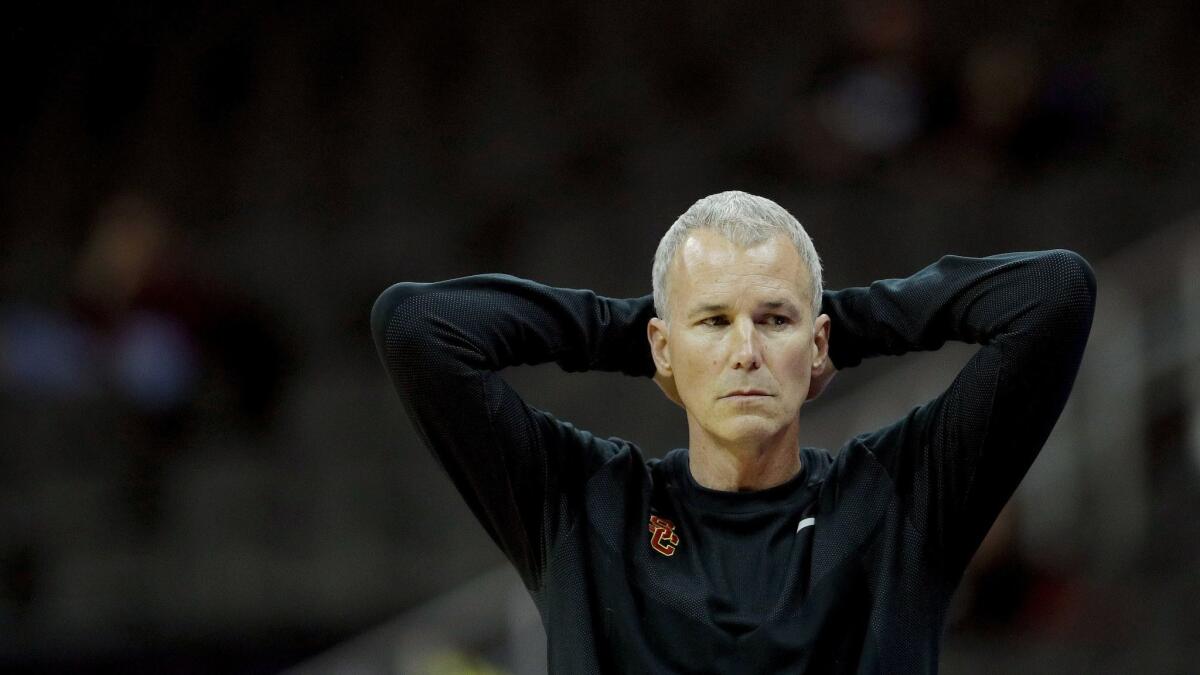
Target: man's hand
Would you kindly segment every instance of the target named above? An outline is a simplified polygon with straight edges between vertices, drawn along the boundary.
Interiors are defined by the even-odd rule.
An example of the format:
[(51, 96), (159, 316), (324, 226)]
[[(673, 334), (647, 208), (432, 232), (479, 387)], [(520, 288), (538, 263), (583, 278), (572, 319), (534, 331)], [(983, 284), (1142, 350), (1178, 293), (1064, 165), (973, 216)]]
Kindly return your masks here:
[(653, 377), (654, 381), (662, 391), (667, 398), (682, 408), (683, 406), (676, 386), (673, 377), (669, 376), (665, 376), (657, 371)]

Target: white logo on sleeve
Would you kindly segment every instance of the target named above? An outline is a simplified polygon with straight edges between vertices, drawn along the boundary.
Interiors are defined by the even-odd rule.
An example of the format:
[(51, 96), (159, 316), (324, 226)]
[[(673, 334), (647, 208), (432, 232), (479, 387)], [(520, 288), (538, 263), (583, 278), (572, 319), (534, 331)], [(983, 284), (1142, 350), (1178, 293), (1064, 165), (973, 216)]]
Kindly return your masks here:
[(811, 526), (815, 524), (815, 517), (808, 517), (799, 521), (796, 531), (798, 533), (806, 527)]

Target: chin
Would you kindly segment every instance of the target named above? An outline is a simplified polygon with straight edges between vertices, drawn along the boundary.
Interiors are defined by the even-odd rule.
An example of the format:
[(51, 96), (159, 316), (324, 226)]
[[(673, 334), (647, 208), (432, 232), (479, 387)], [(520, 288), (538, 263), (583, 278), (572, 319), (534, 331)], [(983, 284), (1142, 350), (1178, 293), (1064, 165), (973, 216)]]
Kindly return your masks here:
[(730, 442), (741, 442), (763, 438), (767, 438), (778, 433), (783, 427), (778, 421), (758, 415), (746, 414), (725, 421), (720, 427), (720, 437)]

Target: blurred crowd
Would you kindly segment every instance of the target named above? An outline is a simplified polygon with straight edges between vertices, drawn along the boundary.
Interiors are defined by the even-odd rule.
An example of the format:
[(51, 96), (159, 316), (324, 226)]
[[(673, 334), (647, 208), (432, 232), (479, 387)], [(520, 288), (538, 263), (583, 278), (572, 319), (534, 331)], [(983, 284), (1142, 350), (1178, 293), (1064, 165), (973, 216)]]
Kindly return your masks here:
[(181, 439), (195, 426), (218, 425), (259, 438), (269, 430), (283, 379), (286, 353), (268, 312), (254, 306), (244, 292), (204, 279), (173, 239), (173, 225), (162, 207), (133, 192), (114, 196), (100, 208), (75, 263), (73, 276), (64, 296), (45, 304), (13, 303), (0, 314), (0, 342), (5, 348), (0, 373), (6, 394), (52, 405), (71, 404), (111, 408), (113, 427), (94, 431), (119, 435), (120, 455), (110, 457), (114, 471), (126, 484), (130, 520), (152, 537), (160, 510), (160, 476), (164, 462), (181, 449)]

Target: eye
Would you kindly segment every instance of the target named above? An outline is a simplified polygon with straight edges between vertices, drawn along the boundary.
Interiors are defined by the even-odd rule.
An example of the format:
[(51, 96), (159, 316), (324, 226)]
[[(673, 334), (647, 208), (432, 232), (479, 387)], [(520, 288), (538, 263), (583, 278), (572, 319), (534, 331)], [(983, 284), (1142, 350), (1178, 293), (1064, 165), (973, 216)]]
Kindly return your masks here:
[[(718, 316), (713, 316), (702, 320), (700, 323), (707, 326), (713, 327), (717, 325), (724, 325), (726, 322), (724, 317)], [(720, 324), (716, 323), (720, 321)]]
[(782, 315), (770, 315), (769, 319), (770, 319), (772, 325), (776, 327), (781, 327), (791, 323), (790, 318)]

